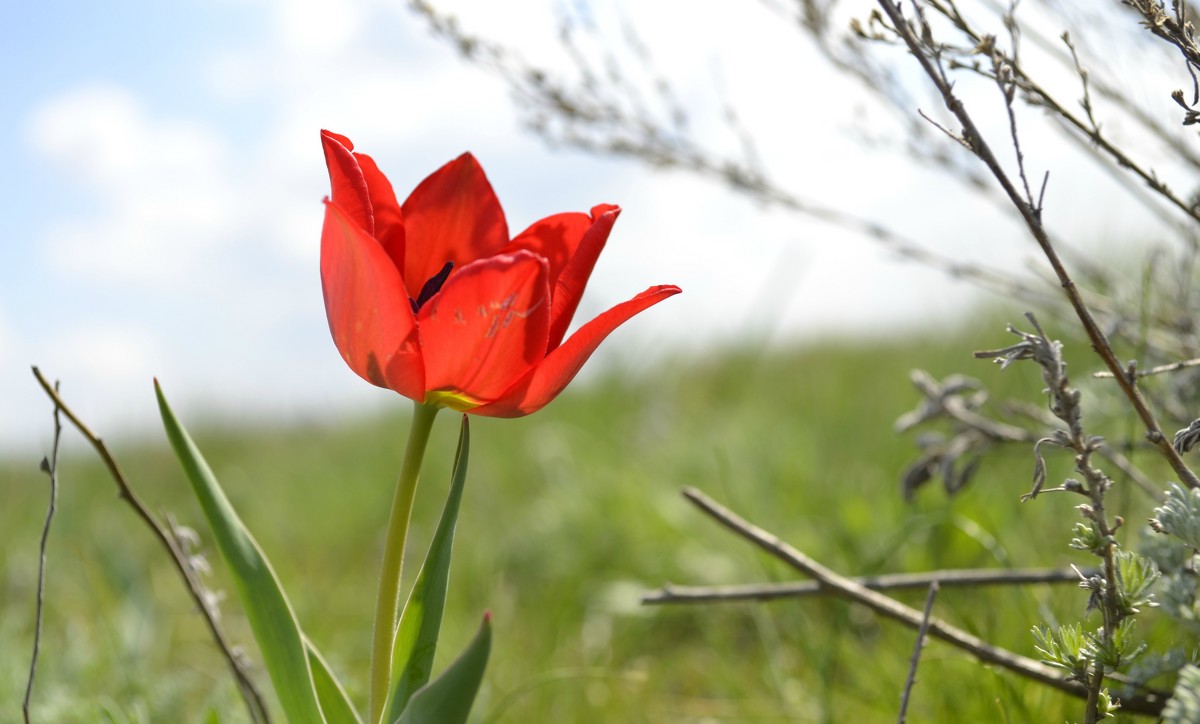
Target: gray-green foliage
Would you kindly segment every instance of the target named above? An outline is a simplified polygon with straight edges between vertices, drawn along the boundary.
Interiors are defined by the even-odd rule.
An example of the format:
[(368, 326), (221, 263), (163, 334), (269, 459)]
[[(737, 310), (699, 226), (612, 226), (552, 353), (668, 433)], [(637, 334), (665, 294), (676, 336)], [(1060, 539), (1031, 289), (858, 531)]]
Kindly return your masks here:
[(1118, 609), (1127, 617), (1141, 612), (1141, 608), (1157, 606), (1151, 589), (1161, 576), (1160, 572), (1152, 560), (1127, 550), (1120, 550), (1114, 555), (1119, 584), (1116, 588)]
[(1155, 509), (1155, 516), (1151, 521), (1151, 528), (1163, 535), (1147, 535), (1142, 548), (1155, 562), (1163, 574), (1158, 593), (1162, 610), (1195, 634), (1200, 634), (1200, 605), (1197, 601), (1196, 541), (1200, 541), (1200, 492), (1184, 490), (1180, 485), (1171, 485), (1162, 505)]
[(1163, 577), (1159, 589), (1159, 594), (1163, 611), (1191, 630), (1193, 634), (1200, 633), (1200, 606), (1197, 601), (1197, 584), (1195, 575), (1190, 569), (1181, 568), (1173, 569)]
[[(1048, 408), (1053, 417), (1034, 445), (1035, 462), (1032, 489), (1025, 499), (1033, 499), (1040, 493), (1054, 492), (1083, 496), (1087, 501), (1075, 506), (1081, 518), (1073, 524), (1069, 548), (1095, 556), (1099, 565), (1095, 572), (1080, 575), (1080, 586), (1089, 593), (1084, 619), (1056, 627), (1034, 626), (1033, 630), (1037, 650), (1048, 664), (1068, 672), (1069, 676), (1098, 692), (1109, 674), (1124, 669), (1147, 649), (1147, 644), (1134, 634), (1134, 616), (1155, 604), (1152, 588), (1161, 575), (1154, 561), (1123, 548), (1116, 533), (1124, 524), (1123, 518), (1109, 513), (1108, 494), (1115, 482), (1099, 465), (1098, 459), (1106, 448), (1104, 438), (1085, 430), (1081, 391), (1070, 384), (1062, 343), (1049, 338), (1033, 314), (1026, 315), (1035, 332), (1024, 332), (1009, 325), (1009, 331), (1022, 340), (1006, 348), (975, 353), (979, 357), (991, 357), (1004, 368), (1026, 359), (1040, 366)], [(1044, 489), (1048, 470), (1041, 448), (1045, 445), (1065, 448), (1074, 453), (1074, 471), (1081, 479), (1067, 478), (1060, 487)], [(1087, 714), (1089, 720), (1108, 717), (1116, 705), (1105, 694)], [(1200, 508), (1200, 500), (1185, 499), (1187, 515)], [(1191, 524), (1194, 519), (1180, 513), (1180, 528)], [(1200, 532), (1200, 524), (1186, 530)], [(1021, 437), (1006, 433), (1010, 439)]]
[(1122, 670), (1145, 650), (1147, 645), (1133, 634), (1134, 618), (1125, 618), (1115, 627), (1112, 635), (1105, 637), (1101, 631), (1088, 635), (1089, 652), (1095, 661), (1104, 666), (1106, 671)]
[(1072, 549), (1088, 552), (1102, 557), (1104, 548), (1114, 542), (1112, 537), (1103, 535), (1094, 521), (1089, 520), (1075, 523), (1072, 531), (1073, 537), (1069, 544)]
[(1032, 630), (1036, 643), (1036, 649), (1046, 663), (1069, 673), (1071, 679), (1086, 681), (1090, 660), (1087, 637), (1079, 624), (1066, 624), (1054, 629), (1035, 625)]
[(1102, 720), (1115, 716), (1120, 707), (1119, 701), (1114, 701), (1111, 697), (1108, 689), (1104, 689), (1099, 693), (1097, 709), (1098, 719)]
[(1183, 667), (1179, 672), (1179, 677), (1171, 699), (1167, 704), (1163, 712), (1163, 721), (1167, 724), (1187, 724), (1193, 722), (1200, 721), (1200, 667), (1190, 664)]
[(1155, 510), (1155, 517), (1152, 524), (1155, 529), (1174, 536), (1193, 549), (1200, 549), (1200, 490), (1195, 489), (1188, 491), (1173, 482), (1167, 493), (1164, 503)]
[(1091, 669), (1099, 662), (1108, 672), (1123, 668), (1146, 649), (1146, 644), (1133, 635), (1134, 620), (1128, 617), (1115, 627), (1112, 636), (1105, 636), (1102, 629), (1089, 630), (1080, 623), (1065, 624), (1057, 628), (1035, 626), (1032, 631), (1036, 642), (1036, 649), (1046, 663), (1069, 673), (1069, 678), (1086, 682), (1089, 678)]
[(1196, 551), (1200, 546), (1200, 490), (1187, 490), (1177, 484), (1172, 484), (1150, 523), (1151, 528), (1161, 535), (1148, 534), (1142, 548), (1162, 573), (1158, 588), (1158, 596), (1162, 611), (1175, 621), (1181, 633), (1191, 633), (1188, 639), (1178, 641), (1171, 652), (1178, 663), (1189, 662), (1178, 669), (1178, 677), (1174, 693), (1164, 712), (1164, 722), (1200, 722), (1200, 669), (1195, 665), (1197, 638), (1200, 633), (1200, 605), (1197, 601)]

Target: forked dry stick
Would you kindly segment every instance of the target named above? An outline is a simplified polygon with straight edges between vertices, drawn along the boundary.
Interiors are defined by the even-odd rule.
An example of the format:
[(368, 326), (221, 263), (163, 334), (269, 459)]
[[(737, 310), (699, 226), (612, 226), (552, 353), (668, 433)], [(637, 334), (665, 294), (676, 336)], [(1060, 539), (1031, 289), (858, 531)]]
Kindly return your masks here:
[(36, 366), (31, 369), (36, 379), (52, 402), (94, 448), (106, 466), (118, 489), (120, 497), (130, 505), (141, 520), (147, 525), (171, 558), (197, 608), (204, 619), (215, 642), (228, 664), (246, 705), (251, 721), (269, 724), (270, 717), (263, 698), (251, 679), (243, 661), (223, 632), (205, 596), (202, 584), (197, 580), (193, 569), (173, 533), (152, 515), (131, 487), (117, 463), (105, 444), (65, 403)]
[[(813, 578), (833, 595), (859, 603), (882, 615), (918, 631), (925, 618), (922, 613), (886, 595), (869, 589), (815, 561), (772, 534), (750, 523), (694, 488), (684, 488), (683, 496), (725, 527), (795, 569)], [(1064, 680), (1060, 671), (1040, 662), (991, 644), (935, 617), (928, 619), (928, 634), (970, 654), (980, 661), (1000, 667), (1086, 701), (1089, 688), (1077, 681)], [(1119, 683), (1136, 686), (1139, 693), (1121, 699), (1122, 711), (1159, 716), (1171, 693), (1141, 686), (1124, 676), (1109, 673), (1108, 678)]]
[[(1172, 363), (1160, 365), (1149, 369), (1136, 371), (1135, 376), (1140, 379), (1145, 377), (1173, 372), (1183, 369), (1193, 367), (1200, 366), (1200, 358), (1193, 358)], [(1092, 377), (1101, 378), (1113, 378), (1113, 373), (1105, 371), (1094, 372)]]

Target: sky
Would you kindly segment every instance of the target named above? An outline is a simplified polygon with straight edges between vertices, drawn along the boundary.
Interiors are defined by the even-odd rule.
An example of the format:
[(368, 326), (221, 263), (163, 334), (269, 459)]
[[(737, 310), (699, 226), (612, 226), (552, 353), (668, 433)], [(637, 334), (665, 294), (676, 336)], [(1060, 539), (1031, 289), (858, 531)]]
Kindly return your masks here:
[[(0, 450), (47, 447), (50, 409), (28, 370), (32, 364), (62, 382), (64, 398), (103, 433), (152, 429), (156, 415), (151, 381), (156, 375), (184, 418), (208, 415), (277, 421), (356, 414), (396, 403), (394, 394), (370, 387), (345, 368), (328, 337), (317, 269), (322, 206), (328, 183), (317, 132), (324, 127), (346, 135), (378, 161), (401, 197), (438, 166), (470, 149), (484, 166), (515, 232), (543, 216), (615, 202), (624, 208), (577, 316), (577, 323), (654, 284), (677, 283), (685, 292), (627, 323), (589, 364), (636, 366), (750, 339), (796, 340), (888, 332), (947, 320), (969, 306), (975, 291), (841, 230), (762, 206), (684, 172), (656, 172), (631, 160), (597, 158), (576, 150), (549, 148), (523, 128), (508, 92), (496, 76), (465, 63), (399, 0), (355, 0), (334, 5), (310, 0), (210, 0), (82, 2), (6, 3), (0, 13), (0, 58), (7, 76), (0, 104), (0, 190), (7, 211), (0, 246)], [(635, 25), (686, 104), (718, 110), (697, 115), (698, 132), (717, 134), (721, 94), (733, 101), (776, 178), (803, 195), (889, 224), (943, 252), (1007, 268), (1021, 265), (1031, 250), (995, 207), (954, 197), (962, 192), (907, 162), (902, 152), (860, 147), (850, 126), (870, 100), (833, 75), (765, 3), (714, 3), (680, 32), (678, 2), (606, 3)], [(578, 7), (548, 0), (446, 3), (467, 29), (520, 48), (530, 59), (559, 62), (554, 15)], [(1053, 163), (1060, 149), (1033, 137), (1031, 148)], [(1087, 198), (1089, 187), (1064, 189), (1058, 199)], [(1101, 213), (1093, 224), (1111, 230), (1114, 220)]]

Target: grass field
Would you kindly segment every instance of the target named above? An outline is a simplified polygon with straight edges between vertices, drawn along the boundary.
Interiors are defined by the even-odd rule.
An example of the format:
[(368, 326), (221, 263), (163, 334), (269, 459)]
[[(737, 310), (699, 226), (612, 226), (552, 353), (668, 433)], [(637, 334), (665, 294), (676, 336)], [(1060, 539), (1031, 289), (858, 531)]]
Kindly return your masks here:
[[(916, 366), (940, 376), (959, 370), (981, 378), (995, 391), (1037, 402), (1042, 384), (1033, 367), (1005, 370), (971, 358), (971, 350), (1009, 342), (999, 321), (948, 337), (770, 350), (754, 345), (637, 371), (599, 375), (530, 418), (472, 421), (473, 446), (438, 669), (464, 644), (486, 608), (494, 612), (495, 640), (487, 678), (474, 712), (476, 722), (894, 722), (915, 636), (857, 606), (825, 599), (696, 607), (642, 607), (638, 597), (661, 583), (718, 584), (794, 579), (793, 573), (719, 528), (679, 496), (681, 486), (694, 486), (842, 573), (858, 574), (943, 568), (1089, 565), (1066, 549), (1077, 500), (1054, 495), (1021, 504), (1033, 462), (1028, 449), (998, 450), (972, 485), (952, 499), (930, 486), (909, 505), (899, 496), (899, 473), (914, 456), (913, 436), (892, 433), (892, 420), (918, 402), (906, 374)], [(58, 515), (50, 546), (46, 621), (34, 716), (36, 721), (244, 721), (245, 713), (223, 665), (171, 567), (75, 434), (69, 432)], [(176, 406), (283, 579), (303, 625), (363, 705), (368, 641), (381, 537), (406, 430), (407, 401), (397, 398), (396, 414), (335, 428), (205, 429)], [(32, 459), (4, 461), (0, 470), (0, 721), (18, 721), (32, 634), (36, 549), (46, 503), (46, 482)], [(1061, 721), (1081, 718), (1082, 704), (977, 663), (936, 640), (924, 650), (909, 721)], [(997, 644), (1034, 656), (1031, 624), (1081, 616), (1086, 595), (1071, 586), (944, 591), (935, 613)], [(210, 539), (165, 440), (114, 449), (130, 480), (146, 499)], [(457, 417), (444, 411), (435, 428), (415, 512), (413, 553), (422, 555), (447, 486)], [(223, 607), (225, 625), (254, 658), (256, 653), (217, 555), (206, 545), (214, 566), (213, 587), (231, 592)], [(1149, 507), (1143, 496), (1116, 492), (1130, 521), (1144, 520)], [(1080, 346), (1067, 352), (1077, 381), (1094, 365)], [(1051, 481), (1067, 473), (1071, 461), (1062, 455), (1052, 459)], [(924, 591), (900, 597), (919, 609)]]

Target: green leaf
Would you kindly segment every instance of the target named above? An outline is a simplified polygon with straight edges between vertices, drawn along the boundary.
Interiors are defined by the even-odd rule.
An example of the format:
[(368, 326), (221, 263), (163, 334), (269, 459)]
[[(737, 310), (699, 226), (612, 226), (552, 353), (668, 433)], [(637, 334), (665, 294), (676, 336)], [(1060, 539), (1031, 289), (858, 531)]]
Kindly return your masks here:
[(464, 414), (448, 497), (425, 559), (401, 616), (393, 646), (392, 659), (393, 680), (384, 721), (394, 721), (404, 710), (414, 692), (428, 682), (433, 664), (445, 602), (454, 533), (465, 482), (469, 452), (469, 420)]
[(236, 589), (258, 644), (277, 696), (289, 722), (319, 724), (324, 721), (318, 701), (305, 644), (293, 610), (267, 558), (236, 513), (204, 458), (169, 406), (156, 379), (155, 385), (158, 402), (166, 433), (210, 525), (222, 557), (230, 568)]
[(340, 683), (333, 674), (327, 663), (306, 635), (304, 640), (316, 690), (325, 720), (330, 724), (362, 724), (362, 721), (356, 712), (349, 697)]
[(1088, 637), (1078, 624), (1065, 624), (1056, 629), (1038, 626), (1033, 627), (1032, 632), (1037, 642), (1035, 649), (1042, 655), (1043, 661), (1051, 666), (1069, 671), (1076, 678), (1085, 679), (1092, 660), (1088, 647)]
[(441, 674), (425, 687), (417, 691), (395, 724), (465, 724), (482, 679), (491, 647), (491, 614), (486, 612), (480, 628), (475, 637), (461, 655), (450, 664)]
[(1115, 556), (1117, 583), (1115, 590), (1117, 606), (1122, 615), (1128, 616), (1139, 613), (1141, 608), (1157, 606), (1152, 589), (1162, 575), (1152, 560), (1128, 550), (1118, 550)]

